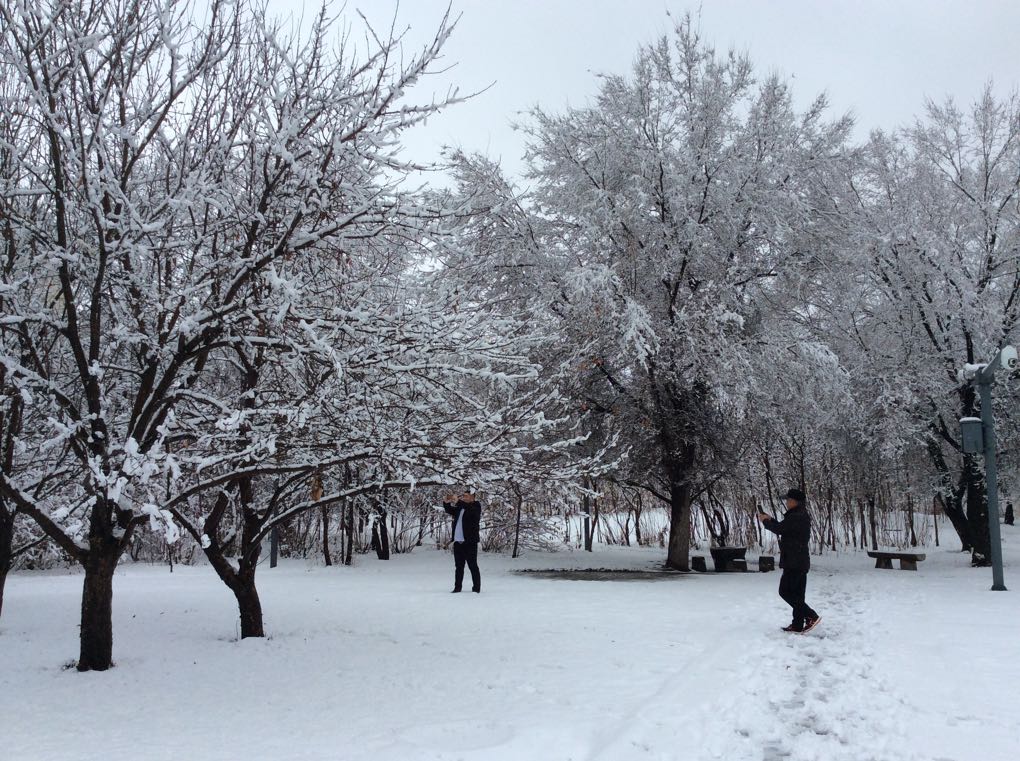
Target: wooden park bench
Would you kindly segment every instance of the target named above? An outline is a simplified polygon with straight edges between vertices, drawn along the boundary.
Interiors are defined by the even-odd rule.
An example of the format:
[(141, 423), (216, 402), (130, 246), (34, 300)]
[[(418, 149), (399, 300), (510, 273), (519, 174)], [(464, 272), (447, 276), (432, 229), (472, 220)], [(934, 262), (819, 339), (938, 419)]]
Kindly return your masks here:
[(876, 563), (875, 567), (879, 569), (893, 569), (892, 560), (897, 559), (899, 560), (901, 570), (909, 570), (916, 571), (918, 562), (924, 561), (926, 557), (925, 553), (889, 551), (868, 551), (868, 556), (876, 559)]

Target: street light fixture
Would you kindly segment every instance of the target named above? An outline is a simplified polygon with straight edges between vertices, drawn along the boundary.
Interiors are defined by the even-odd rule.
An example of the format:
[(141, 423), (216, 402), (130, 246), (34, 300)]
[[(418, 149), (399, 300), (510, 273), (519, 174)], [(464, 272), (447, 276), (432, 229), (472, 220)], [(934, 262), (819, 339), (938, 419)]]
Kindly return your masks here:
[(983, 451), (985, 462), (985, 478), (986, 482), (990, 547), (993, 575), (992, 591), (1006, 591), (1003, 575), (1002, 551), (999, 521), (997, 472), (996, 457), (996, 440), (992, 408), (991, 389), (997, 370), (1013, 371), (1018, 367), (1018, 352), (1014, 346), (1005, 346), (1000, 349), (987, 365), (969, 365), (964, 368), (964, 379), (977, 385), (980, 397), (981, 418), (961, 418), (961, 437), (964, 453), (975, 454)]

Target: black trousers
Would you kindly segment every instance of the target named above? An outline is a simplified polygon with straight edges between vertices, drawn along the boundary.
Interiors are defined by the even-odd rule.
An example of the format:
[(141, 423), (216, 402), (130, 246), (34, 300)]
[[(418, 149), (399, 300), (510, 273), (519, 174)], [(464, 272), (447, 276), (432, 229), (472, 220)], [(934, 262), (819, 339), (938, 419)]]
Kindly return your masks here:
[(480, 591), (480, 572), (477, 562), (478, 542), (454, 542), (453, 546), (455, 563), (455, 590), (460, 591), (463, 583), (465, 563), (471, 571), (473, 591)]
[(807, 576), (808, 570), (784, 569), (780, 580), (779, 591), (780, 597), (791, 606), (793, 615), (792, 623), (796, 626), (803, 626), (805, 619), (818, 617), (815, 611), (805, 603)]

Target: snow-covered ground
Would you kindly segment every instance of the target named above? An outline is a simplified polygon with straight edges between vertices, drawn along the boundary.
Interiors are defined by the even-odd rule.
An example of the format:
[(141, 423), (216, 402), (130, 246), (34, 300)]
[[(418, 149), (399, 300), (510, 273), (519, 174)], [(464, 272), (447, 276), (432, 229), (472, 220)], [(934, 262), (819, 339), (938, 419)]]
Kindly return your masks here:
[(781, 633), (788, 611), (774, 593), (779, 574), (711, 574), (639, 580), (565, 581), (512, 574), (517, 568), (656, 567), (661, 550), (616, 549), (510, 558), (482, 556), (483, 594), (451, 595), (452, 558), (426, 550), (384, 562), (362, 557), (354, 569), (314, 567), (296, 562), (259, 572), (269, 639), (238, 641), (233, 599), (208, 568), (123, 567), (115, 581), (115, 670), (84, 675), (61, 667), (75, 657), (80, 577), (69, 573), (19, 573), (10, 578), (0, 632), (0, 758), (15, 761), (407, 760), (501, 759), (558, 761), (604, 759), (882, 761), (1009, 761), (1020, 757), (1020, 578), (1020, 532), (1007, 527), (1007, 593), (990, 593), (990, 571), (967, 568), (967, 556), (933, 548), (917, 573), (875, 570), (864, 553), (816, 558), (807, 598), (825, 618), (819, 629), (805, 637)]

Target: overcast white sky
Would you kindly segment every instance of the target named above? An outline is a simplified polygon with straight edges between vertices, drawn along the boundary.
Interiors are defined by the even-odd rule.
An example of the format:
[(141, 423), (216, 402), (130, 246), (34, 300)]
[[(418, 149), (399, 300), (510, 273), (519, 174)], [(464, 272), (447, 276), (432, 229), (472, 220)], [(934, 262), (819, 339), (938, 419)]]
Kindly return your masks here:
[[(822, 90), (829, 93), (834, 112), (853, 111), (862, 138), (874, 127), (892, 128), (910, 122), (923, 108), (925, 98), (952, 95), (962, 104), (972, 102), (990, 77), (999, 93), (1006, 94), (1020, 85), (1020, 0), (704, 0), (700, 5), (702, 37), (720, 49), (732, 47), (748, 51), (761, 73), (775, 70), (792, 77), (797, 101), (803, 106)], [(432, 160), (446, 143), (498, 157), (512, 175), (520, 171), (523, 142), (509, 125), (522, 112), (537, 104), (552, 111), (567, 104), (583, 105), (597, 87), (592, 72), (627, 72), (638, 46), (672, 29), (667, 11), (679, 19), (687, 10), (698, 12), (699, 3), (670, 0), (454, 0), (453, 11), (462, 17), (445, 53), (445, 64), (456, 64), (450, 73), (426, 83), (427, 90), (442, 93), (452, 81), (468, 92), (494, 85), (471, 102), (455, 106), (405, 138), (409, 155), (419, 160)], [(410, 27), (407, 44), (419, 46), (433, 33), (448, 4), (444, 0), (392, 0), (347, 0), (347, 14), (358, 29), (357, 8), (376, 26), (387, 28), (395, 12), (399, 27)], [(298, 16), (318, 8), (316, 0), (270, 0), (271, 11)]]

